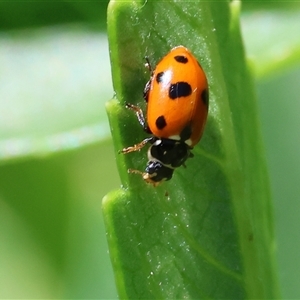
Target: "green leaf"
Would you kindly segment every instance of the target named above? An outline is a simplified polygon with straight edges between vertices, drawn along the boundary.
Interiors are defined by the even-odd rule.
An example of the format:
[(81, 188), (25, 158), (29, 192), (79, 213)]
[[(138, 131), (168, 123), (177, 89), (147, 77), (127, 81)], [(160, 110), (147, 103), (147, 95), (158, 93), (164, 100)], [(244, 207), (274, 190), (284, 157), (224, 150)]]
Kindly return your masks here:
[(51, 26), (60, 24), (83, 23), (88, 26), (98, 27), (105, 31), (106, 25), (106, 11), (108, 0), (84, 1), (56, 1), (52, 2), (46, 1), (33, 2), (24, 0), (20, 6), (17, 1), (0, 1), (0, 26), (1, 30), (7, 30), (25, 28), (42, 27)]
[(300, 20), (299, 3), (298, 5), (298, 10), (264, 10), (254, 13), (244, 13), (243, 18), (242, 27), (245, 38), (245, 43), (248, 54), (253, 61), (255, 73), (258, 79), (273, 76), (283, 71), (300, 64), (300, 41), (298, 31), (299, 26), (300, 28)]
[(1, 81), (0, 98), (0, 160), (5, 161), (36, 156), (42, 156), (74, 149), (95, 143), (108, 137), (109, 133), (105, 111), (101, 108), (101, 104), (112, 95), (111, 81), (104, 69), (109, 70), (109, 65), (106, 36), (95, 32), (88, 31), (82, 26), (69, 26), (26, 31), (18, 31), (0, 35), (0, 50), (1, 64), (0, 77)]
[[(103, 209), (111, 257), (120, 298), (133, 299), (203, 299), (239, 299), (278, 298), (279, 294), (274, 264), (274, 240), (269, 187), (257, 118), (257, 112), (252, 80), (246, 65), (239, 29), (239, 2), (217, 2), (135, 1), (127, 2), (111, 1), (108, 10), (108, 28), (113, 80), (116, 97), (106, 105), (116, 150), (117, 161), (123, 188), (110, 193), (103, 199)], [(176, 170), (173, 179), (156, 188), (146, 184), (139, 175), (128, 174), (127, 168), (143, 170), (147, 161), (146, 150), (125, 155), (117, 154), (118, 150), (141, 141), (146, 136), (132, 112), (125, 109), (124, 103), (128, 102), (144, 106), (142, 95), (143, 87), (149, 77), (149, 72), (143, 67), (144, 55), (148, 56), (154, 65), (173, 47), (181, 44), (189, 48), (199, 60), (207, 74), (210, 90), (209, 118), (203, 138), (193, 151), (196, 156), (186, 162), (187, 167)]]

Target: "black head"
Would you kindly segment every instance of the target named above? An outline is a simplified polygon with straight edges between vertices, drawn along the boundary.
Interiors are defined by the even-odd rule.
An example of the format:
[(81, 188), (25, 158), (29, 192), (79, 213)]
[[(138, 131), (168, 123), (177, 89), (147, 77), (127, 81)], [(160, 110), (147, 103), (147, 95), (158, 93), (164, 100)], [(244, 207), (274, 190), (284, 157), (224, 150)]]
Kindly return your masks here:
[(149, 182), (157, 183), (157, 184), (161, 182), (162, 181), (166, 181), (171, 179), (174, 171), (174, 169), (164, 166), (161, 162), (153, 160), (149, 160), (147, 164), (144, 175), (144, 179)]

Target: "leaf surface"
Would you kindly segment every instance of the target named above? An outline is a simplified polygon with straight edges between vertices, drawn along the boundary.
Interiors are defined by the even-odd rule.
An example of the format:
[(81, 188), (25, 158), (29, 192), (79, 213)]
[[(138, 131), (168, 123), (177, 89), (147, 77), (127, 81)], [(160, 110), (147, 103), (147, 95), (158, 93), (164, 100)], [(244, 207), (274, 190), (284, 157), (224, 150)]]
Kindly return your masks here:
[[(215, 299), (274, 298), (278, 297), (277, 282), (273, 264), (273, 236), (268, 181), (258, 128), (256, 106), (251, 77), (246, 66), (239, 28), (239, 2), (189, 2), (135, 1), (127, 2), (111, 1), (108, 10), (108, 28), (113, 80), (116, 98), (106, 104), (116, 150), (117, 162), (122, 183), (122, 189), (110, 193), (103, 199), (103, 209), (111, 257), (120, 298), (139, 299)], [(154, 188), (144, 183), (140, 176), (127, 173), (128, 168), (144, 170), (147, 159), (147, 149), (125, 155), (117, 154), (118, 150), (139, 142), (146, 136), (132, 112), (125, 109), (124, 103), (129, 102), (144, 107), (142, 96), (143, 88), (150, 75), (143, 65), (144, 57), (148, 56), (154, 66), (171, 48), (181, 44), (190, 49), (198, 59), (207, 75), (210, 89), (210, 104), (208, 121), (203, 138), (193, 151), (196, 156), (186, 162), (186, 167), (177, 169), (172, 180)]]

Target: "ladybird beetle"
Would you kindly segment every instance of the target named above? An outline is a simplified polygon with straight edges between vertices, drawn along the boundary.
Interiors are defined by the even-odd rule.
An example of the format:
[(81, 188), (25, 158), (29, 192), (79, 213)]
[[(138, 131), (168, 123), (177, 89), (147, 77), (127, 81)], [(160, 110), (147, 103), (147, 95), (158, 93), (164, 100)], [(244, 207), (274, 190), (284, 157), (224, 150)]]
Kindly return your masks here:
[(139, 122), (146, 132), (152, 135), (138, 144), (121, 150), (121, 153), (127, 153), (139, 150), (149, 142), (151, 145), (148, 151), (148, 162), (144, 172), (137, 170), (129, 170), (130, 173), (136, 173), (141, 175), (146, 182), (156, 186), (163, 181), (170, 180), (176, 168), (182, 166), (189, 157), (193, 157), (191, 151), (201, 138), (207, 118), (209, 101), (208, 92), (208, 85), (205, 73), (197, 60), (189, 50), (182, 46), (177, 46), (170, 51), (157, 65), (153, 71), (148, 59), (146, 57), (146, 64), (151, 74), (150, 80), (146, 84), (144, 90), (144, 98), (147, 103), (147, 119), (145, 120), (142, 110), (137, 106), (127, 103), (125, 106), (135, 112)]

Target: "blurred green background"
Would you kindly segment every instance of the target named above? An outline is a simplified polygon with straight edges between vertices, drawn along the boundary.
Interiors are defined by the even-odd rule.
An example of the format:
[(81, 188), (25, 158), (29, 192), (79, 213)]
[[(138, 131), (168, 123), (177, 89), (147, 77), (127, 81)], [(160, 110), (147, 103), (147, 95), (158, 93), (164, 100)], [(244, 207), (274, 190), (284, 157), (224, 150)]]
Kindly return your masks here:
[[(113, 96), (106, 30), (106, 17), (107, 1), (66, 2), (67, 1), (0, 2), (0, 271), (0, 298), (74, 298), (113, 299), (117, 297), (107, 246), (101, 211), (101, 199), (107, 192), (120, 186), (114, 158), (114, 152), (104, 105)], [(274, 202), (278, 255), (278, 266), (283, 298), (300, 298), (300, 262), (298, 253), (300, 218), (299, 152), (300, 148), (300, 104), (299, 100), (300, 88), (300, 38), (299, 34), (300, 6), (296, 3), (246, 2), (242, 12), (242, 25), (246, 49), (255, 68), (259, 110)]]

